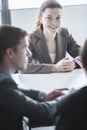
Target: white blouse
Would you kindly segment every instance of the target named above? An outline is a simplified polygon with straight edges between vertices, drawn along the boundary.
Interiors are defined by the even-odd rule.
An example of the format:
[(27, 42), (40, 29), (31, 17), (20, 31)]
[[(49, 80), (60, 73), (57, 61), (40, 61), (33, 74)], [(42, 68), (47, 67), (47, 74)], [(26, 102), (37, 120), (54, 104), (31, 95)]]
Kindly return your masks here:
[(50, 53), (50, 57), (53, 64), (55, 61), (56, 53)]

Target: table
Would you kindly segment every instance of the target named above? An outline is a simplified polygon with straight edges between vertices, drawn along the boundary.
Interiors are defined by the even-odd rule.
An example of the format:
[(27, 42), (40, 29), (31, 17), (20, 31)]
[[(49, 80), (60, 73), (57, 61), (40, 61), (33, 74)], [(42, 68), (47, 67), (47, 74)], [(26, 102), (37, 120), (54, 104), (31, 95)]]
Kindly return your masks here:
[(52, 90), (57, 88), (61, 88), (65, 87), (78, 89), (79, 88), (85, 85), (87, 82), (86, 74), (85, 74), (83, 69), (76, 69), (71, 72), (59, 73), (41, 74), (23, 74), (17, 73), (19, 74), (14, 74), (12, 75), (14, 79), (20, 86), (21, 87), (27, 89), (35, 89), (48, 92)]
[[(17, 83), (18, 83), (19, 87), (21, 87), (27, 89), (34, 89), (43, 91), (48, 92), (54, 89), (59, 88), (65, 87), (78, 89), (82, 87), (87, 84), (87, 81), (86, 74), (85, 74), (83, 69), (76, 69), (71, 72), (59, 73), (41, 74), (23, 74), (17, 73), (19, 74), (13, 74), (12, 76)], [(34, 128), (31, 130), (52, 130), (56, 129), (54, 127), (56, 126), (53, 126), (49, 127), (44, 127)]]

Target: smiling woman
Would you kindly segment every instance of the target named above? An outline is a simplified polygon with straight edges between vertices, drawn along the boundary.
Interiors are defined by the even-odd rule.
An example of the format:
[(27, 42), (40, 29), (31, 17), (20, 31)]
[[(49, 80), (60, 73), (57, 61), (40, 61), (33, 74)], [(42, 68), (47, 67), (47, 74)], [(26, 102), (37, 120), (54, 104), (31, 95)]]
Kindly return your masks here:
[[(23, 73), (45, 73), (62, 72), (66, 72), (74, 70), (76, 68), (77, 68), (81, 67), (81, 63), (79, 62), (80, 58), (78, 58), (80, 46), (78, 45), (72, 36), (67, 29), (61, 26), (62, 8), (61, 4), (58, 1), (54, 0), (45, 0), (41, 5), (39, 9), (38, 17), (37, 18), (36, 27), (33, 32), (30, 33), (29, 38), (29, 47), (32, 52), (32, 58), (27, 69), (28, 70), (23, 71)], [(74, 59), (72, 60), (68, 58), (66, 58), (66, 52), (68, 52)]]

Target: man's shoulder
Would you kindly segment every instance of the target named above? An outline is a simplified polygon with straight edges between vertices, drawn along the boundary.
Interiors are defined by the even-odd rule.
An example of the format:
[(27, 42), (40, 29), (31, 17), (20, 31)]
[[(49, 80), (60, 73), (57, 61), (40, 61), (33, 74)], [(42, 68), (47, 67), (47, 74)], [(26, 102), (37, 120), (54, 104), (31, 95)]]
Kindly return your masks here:
[(16, 85), (15, 81), (11, 78), (10, 78), (6, 75), (2, 73), (0, 73), (0, 84), (4, 83), (7, 84), (5, 83), (12, 84)]
[(0, 74), (0, 82), (8, 78), (5, 74), (1, 73)]

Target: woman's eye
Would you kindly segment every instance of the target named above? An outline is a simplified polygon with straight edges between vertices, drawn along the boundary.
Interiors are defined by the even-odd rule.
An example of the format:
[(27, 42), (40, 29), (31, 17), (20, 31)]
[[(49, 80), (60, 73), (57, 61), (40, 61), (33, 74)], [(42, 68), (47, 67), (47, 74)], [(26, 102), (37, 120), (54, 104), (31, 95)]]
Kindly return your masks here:
[(56, 18), (57, 20), (61, 18), (61, 16), (59, 16)]
[(51, 17), (47, 17), (48, 20), (52, 20), (52, 18)]

